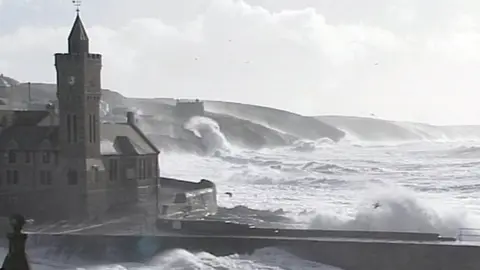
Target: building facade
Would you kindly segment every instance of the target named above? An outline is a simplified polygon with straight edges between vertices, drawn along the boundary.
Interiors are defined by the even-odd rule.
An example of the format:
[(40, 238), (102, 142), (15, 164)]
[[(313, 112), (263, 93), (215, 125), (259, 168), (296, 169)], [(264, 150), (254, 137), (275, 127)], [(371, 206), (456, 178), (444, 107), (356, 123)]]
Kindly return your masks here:
[(33, 218), (57, 219), (94, 218), (104, 216), (106, 213), (148, 201), (154, 196), (159, 174), (158, 156), (159, 150), (136, 125), (135, 114), (127, 112), (127, 123), (101, 123), (100, 115), (102, 55), (89, 52), (89, 38), (79, 15), (77, 15), (68, 39), (68, 53), (56, 53), (55, 58), (58, 108), (52, 104), (46, 106), (45, 110), (27, 111), (0, 111), (0, 162), (0, 216), (18, 212)]

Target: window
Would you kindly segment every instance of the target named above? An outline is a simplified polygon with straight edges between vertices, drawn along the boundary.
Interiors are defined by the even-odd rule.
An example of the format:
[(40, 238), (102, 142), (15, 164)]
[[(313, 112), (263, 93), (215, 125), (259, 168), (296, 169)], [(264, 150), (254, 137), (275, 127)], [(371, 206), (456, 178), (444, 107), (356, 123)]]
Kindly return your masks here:
[(32, 153), (28, 151), (26, 152), (25, 153), (25, 163), (31, 163), (31, 155)]
[(51, 171), (42, 170), (40, 173), (40, 183), (43, 185), (52, 185), (52, 176)]
[(77, 122), (77, 116), (75, 115), (73, 115), (73, 141), (76, 142), (78, 141), (78, 137)]
[(46, 164), (50, 163), (51, 159), (51, 157), (50, 152), (46, 151), (44, 151), (42, 155), (42, 159), (43, 163), (47, 163)]
[(96, 115), (92, 115), (93, 123), (93, 142), (96, 142), (97, 131), (96, 128), (96, 124), (97, 118), (96, 120)]
[(154, 159), (152, 161), (153, 169), (152, 167), (153, 172), (153, 176), (156, 177), (159, 175), (158, 169), (157, 166), (157, 161), (158, 160)]
[(8, 162), (11, 163), (16, 163), (16, 151), (12, 150), (9, 150), (8, 153)]
[(138, 167), (138, 178), (141, 179), (145, 179), (146, 173), (146, 166), (145, 159), (139, 159), (138, 164), (139, 164)]
[(67, 174), (68, 182), (69, 185), (77, 185), (78, 183), (78, 172), (75, 170), (69, 170)]
[(127, 179), (134, 179), (136, 178), (135, 173), (135, 169), (133, 168), (127, 168), (126, 171), (126, 175)]
[(93, 115), (91, 114), (89, 114), (89, 142), (92, 143), (93, 141)]
[(9, 205), (13, 205), (17, 204), (18, 200), (16, 196), (8, 196), (6, 200)]
[(67, 117), (66, 122), (67, 120), (67, 141), (70, 143), (72, 141), (71, 136), (71, 115), (68, 114)]
[(116, 159), (110, 159), (109, 162), (109, 177), (110, 181), (114, 181), (118, 180), (118, 160)]
[(146, 178), (151, 178), (152, 176), (153, 171), (152, 169), (152, 165), (153, 165), (151, 161), (152, 160), (146, 160), (149, 162), (146, 162)]
[(19, 182), (19, 172), (16, 170), (8, 170), (6, 171), (7, 185), (17, 185)]

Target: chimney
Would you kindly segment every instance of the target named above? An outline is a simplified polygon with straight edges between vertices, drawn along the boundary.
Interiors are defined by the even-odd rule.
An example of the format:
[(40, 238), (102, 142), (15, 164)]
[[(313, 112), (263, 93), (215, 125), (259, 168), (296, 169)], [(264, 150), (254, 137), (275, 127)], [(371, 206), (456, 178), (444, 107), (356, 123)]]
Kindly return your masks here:
[(50, 103), (46, 104), (46, 109), (49, 114), (50, 125), (52, 125), (52, 127), (55, 123), (55, 115), (56, 117), (55, 109), (56, 109), (54, 104), (52, 102), (48, 102)]
[(136, 121), (134, 112), (130, 111), (128, 111), (126, 115), (127, 117), (127, 123), (131, 125), (136, 125)]

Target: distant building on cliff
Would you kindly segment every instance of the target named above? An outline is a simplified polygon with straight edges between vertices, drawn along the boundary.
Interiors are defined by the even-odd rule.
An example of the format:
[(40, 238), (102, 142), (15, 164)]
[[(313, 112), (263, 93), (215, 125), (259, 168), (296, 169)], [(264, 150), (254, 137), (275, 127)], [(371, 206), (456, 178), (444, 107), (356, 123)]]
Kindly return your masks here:
[(57, 74), (57, 91), (58, 107), (51, 103), (41, 110), (15, 111), (0, 111), (0, 200), (0, 216), (18, 212), (30, 217), (55, 218), (99, 217), (105, 214), (109, 209), (125, 207), (154, 194), (159, 172), (158, 156), (159, 151), (154, 145), (135, 124), (135, 115), (131, 112), (127, 112), (127, 123), (101, 123), (100, 116), (101, 80), (102, 55), (89, 52), (89, 38), (78, 14), (68, 37), (68, 53), (55, 53), (55, 63)]
[(177, 99), (176, 101), (174, 113), (175, 116), (181, 118), (187, 119), (194, 116), (204, 116), (205, 112), (204, 105), (203, 101), (198, 100), (200, 99), (193, 100), (181, 99)]

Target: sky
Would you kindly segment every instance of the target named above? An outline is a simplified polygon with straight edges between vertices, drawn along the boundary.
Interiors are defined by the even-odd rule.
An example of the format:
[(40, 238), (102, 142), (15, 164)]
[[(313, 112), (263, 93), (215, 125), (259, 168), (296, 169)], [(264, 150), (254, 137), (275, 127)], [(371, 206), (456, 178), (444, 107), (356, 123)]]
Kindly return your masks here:
[[(480, 124), (480, 27), (480, 1), (475, 0), (244, 0), (83, 0), (81, 14), (91, 41), (91, 50), (104, 55), (102, 86), (130, 97), (165, 97), (221, 100), (262, 105), (284, 109), (306, 115), (335, 114), (365, 116), (373, 114), (381, 118), (416, 121), (438, 124)], [(21, 81), (55, 82), (55, 74), (53, 53), (67, 51), (66, 39), (75, 17), (75, 10), (70, 0), (0, 0), (0, 72)]]

